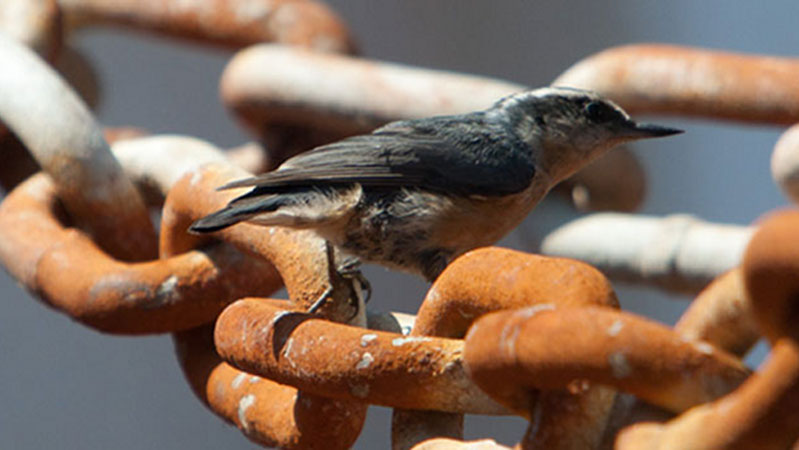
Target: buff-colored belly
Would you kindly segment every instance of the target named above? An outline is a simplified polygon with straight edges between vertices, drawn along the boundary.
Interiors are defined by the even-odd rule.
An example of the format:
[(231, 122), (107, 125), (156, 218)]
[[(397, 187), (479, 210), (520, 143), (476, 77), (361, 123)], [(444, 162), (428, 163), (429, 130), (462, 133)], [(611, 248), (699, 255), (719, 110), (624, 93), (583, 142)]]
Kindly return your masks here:
[(451, 208), (446, 214), (442, 214), (440, 218), (434, 225), (431, 237), (443, 247), (452, 249), (459, 253), (472, 248), (494, 244), (513, 229), (526, 217), (535, 205), (545, 193), (543, 189), (536, 186), (531, 187), (517, 194), (502, 197), (468, 198), (453, 199)]

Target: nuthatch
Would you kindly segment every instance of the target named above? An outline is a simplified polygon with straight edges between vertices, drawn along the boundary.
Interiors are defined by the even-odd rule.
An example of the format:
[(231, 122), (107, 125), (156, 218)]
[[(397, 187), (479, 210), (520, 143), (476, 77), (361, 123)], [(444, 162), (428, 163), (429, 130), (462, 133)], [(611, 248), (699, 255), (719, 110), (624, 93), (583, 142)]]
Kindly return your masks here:
[(225, 185), (220, 189), (254, 187), (251, 191), (231, 201), (226, 207), (192, 224), (192, 232), (211, 232), (245, 221), (262, 225), (313, 229), (337, 249), (364, 260), (415, 273), (432, 282), (454, 258), (471, 249), (492, 244), (518, 225), (553, 186), (617, 144), (632, 140), (673, 135), (681, 130), (635, 123), (620, 107), (590, 91), (565, 88), (542, 88), (505, 97), (489, 109), (468, 114), (399, 121), (388, 124), (370, 133), (319, 147), (289, 159), (274, 171)]

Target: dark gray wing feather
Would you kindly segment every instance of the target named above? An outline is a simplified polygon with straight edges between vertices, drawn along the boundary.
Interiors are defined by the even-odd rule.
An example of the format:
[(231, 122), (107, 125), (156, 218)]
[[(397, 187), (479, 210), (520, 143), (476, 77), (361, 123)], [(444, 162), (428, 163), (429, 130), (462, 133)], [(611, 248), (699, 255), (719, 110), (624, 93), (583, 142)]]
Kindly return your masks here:
[(483, 112), (471, 114), (394, 122), (367, 135), (357, 136), (317, 148), (289, 159), (277, 170), (249, 179), (237, 181), (222, 187), (222, 189), (253, 186), (258, 188), (250, 194), (282, 193), (287, 187), (324, 186), (358, 183), (365, 186), (388, 186), (413, 187), (455, 195), (503, 195), (519, 192), (528, 186), (535, 172), (531, 153), (524, 143), (520, 141), (505, 123), (489, 120)]

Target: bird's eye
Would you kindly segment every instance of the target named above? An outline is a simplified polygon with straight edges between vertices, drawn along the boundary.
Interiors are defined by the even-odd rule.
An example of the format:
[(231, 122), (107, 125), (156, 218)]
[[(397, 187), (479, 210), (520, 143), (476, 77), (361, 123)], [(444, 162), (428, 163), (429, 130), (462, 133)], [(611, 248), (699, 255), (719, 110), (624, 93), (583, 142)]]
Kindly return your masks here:
[(604, 123), (618, 117), (618, 113), (615, 109), (604, 103), (600, 102), (590, 102), (585, 107), (585, 113), (589, 120), (596, 123)]

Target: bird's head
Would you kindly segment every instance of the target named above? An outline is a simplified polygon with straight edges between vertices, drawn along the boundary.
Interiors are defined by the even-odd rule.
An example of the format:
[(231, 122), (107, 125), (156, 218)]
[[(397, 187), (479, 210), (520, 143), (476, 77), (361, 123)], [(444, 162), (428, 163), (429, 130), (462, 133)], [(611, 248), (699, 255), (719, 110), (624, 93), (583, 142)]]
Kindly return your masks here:
[(677, 129), (650, 124), (636, 123), (620, 106), (592, 91), (560, 87), (547, 87), (513, 95), (500, 100), (492, 111), (505, 115), (519, 138), (530, 145), (538, 161), (548, 164), (553, 171), (566, 173), (557, 175), (559, 179), (569, 175), (612, 147), (624, 142), (641, 139), (667, 136), (683, 132)]

